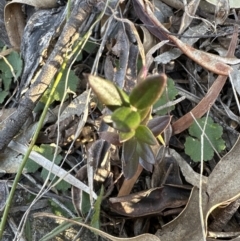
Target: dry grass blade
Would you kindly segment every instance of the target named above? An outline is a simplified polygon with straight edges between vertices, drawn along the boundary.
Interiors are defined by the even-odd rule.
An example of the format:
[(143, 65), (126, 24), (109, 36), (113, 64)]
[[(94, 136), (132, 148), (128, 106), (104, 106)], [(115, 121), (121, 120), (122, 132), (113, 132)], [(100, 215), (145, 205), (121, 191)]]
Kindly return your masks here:
[(58, 220), (61, 220), (69, 222), (77, 225), (82, 226), (89, 229), (94, 232), (103, 237), (106, 238), (110, 239), (112, 241), (161, 241), (158, 237), (152, 234), (144, 234), (131, 238), (123, 238), (115, 237), (109, 234), (98, 229), (92, 227), (88, 225), (81, 222), (79, 222), (62, 217), (61, 217), (47, 213), (38, 213), (33, 216), (38, 217), (43, 217), (43, 216), (51, 218)]
[[(53, 163), (38, 153), (34, 151), (32, 151), (30, 155), (30, 158), (40, 165), (42, 166), (49, 171), (56, 175), (60, 178), (64, 179), (65, 181), (78, 188), (90, 194), (91, 191), (88, 186), (81, 182), (73, 176), (67, 172), (63, 169)], [(8, 147), (18, 152), (23, 154), (27, 151), (27, 147), (19, 143), (12, 141), (11, 140)], [(92, 195), (94, 199), (97, 199), (97, 197), (96, 193), (92, 192)]]

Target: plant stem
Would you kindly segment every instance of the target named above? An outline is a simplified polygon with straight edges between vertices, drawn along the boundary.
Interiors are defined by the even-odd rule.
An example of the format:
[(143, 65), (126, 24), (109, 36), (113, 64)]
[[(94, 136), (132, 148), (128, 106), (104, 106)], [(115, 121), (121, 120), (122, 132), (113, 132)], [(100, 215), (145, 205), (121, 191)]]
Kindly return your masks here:
[(129, 195), (136, 181), (140, 175), (143, 169), (143, 167), (139, 164), (138, 163), (138, 168), (136, 172), (132, 178), (130, 179), (125, 179), (119, 191), (118, 196), (118, 197), (122, 196)]
[(66, 66), (67, 61), (65, 60), (62, 65), (62, 67), (55, 81), (49, 97), (45, 106), (42, 114), (40, 118), (39, 123), (32, 139), (28, 149), (19, 168), (13, 183), (10, 193), (6, 202), (6, 204), (2, 218), (0, 225), (0, 241), (2, 238), (3, 232), (5, 227), (7, 218), (13, 197), (18, 184), (20, 178), (24, 167), (33, 148), (38, 137), (38, 135), (41, 129), (49, 107), (50, 106), (53, 95), (58, 84), (61, 79), (64, 70)]

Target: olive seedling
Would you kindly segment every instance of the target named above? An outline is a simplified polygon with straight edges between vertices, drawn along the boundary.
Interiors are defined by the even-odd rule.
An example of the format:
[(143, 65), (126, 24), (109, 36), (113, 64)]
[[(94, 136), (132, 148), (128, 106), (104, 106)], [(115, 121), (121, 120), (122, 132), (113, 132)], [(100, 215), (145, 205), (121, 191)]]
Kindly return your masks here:
[[(112, 111), (111, 116), (105, 116), (104, 119), (106, 123), (110, 125), (116, 130), (115, 137), (117, 136), (118, 145), (122, 145), (122, 162), (123, 172), (126, 179), (133, 177), (137, 170), (139, 164), (148, 171), (152, 171), (152, 167), (155, 163), (155, 156), (151, 147), (152, 146), (158, 144), (156, 137), (169, 125), (171, 117), (167, 116), (158, 117), (151, 119), (151, 114), (152, 106), (160, 97), (165, 89), (167, 81), (167, 78), (165, 74), (151, 76), (142, 81), (135, 86), (129, 95), (115, 84), (111, 81), (92, 75), (88, 75), (89, 84), (99, 100), (101, 102)], [(112, 134), (106, 135), (105, 133), (105, 139), (111, 142)]]

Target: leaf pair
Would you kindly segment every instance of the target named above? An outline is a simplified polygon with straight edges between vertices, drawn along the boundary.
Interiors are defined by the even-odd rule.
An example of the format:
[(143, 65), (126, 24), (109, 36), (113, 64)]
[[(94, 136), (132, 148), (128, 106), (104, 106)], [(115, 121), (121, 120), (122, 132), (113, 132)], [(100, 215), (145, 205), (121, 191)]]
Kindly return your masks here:
[(166, 75), (162, 74), (161, 75), (157, 75), (149, 77), (144, 81), (140, 83), (134, 88), (129, 96), (127, 94), (111, 81), (92, 75), (88, 75), (88, 80), (91, 87), (94, 92), (102, 103), (106, 105), (109, 109), (113, 111), (120, 107), (128, 107), (133, 106), (138, 110), (142, 110), (151, 107), (159, 98), (163, 92), (166, 85), (167, 80)]

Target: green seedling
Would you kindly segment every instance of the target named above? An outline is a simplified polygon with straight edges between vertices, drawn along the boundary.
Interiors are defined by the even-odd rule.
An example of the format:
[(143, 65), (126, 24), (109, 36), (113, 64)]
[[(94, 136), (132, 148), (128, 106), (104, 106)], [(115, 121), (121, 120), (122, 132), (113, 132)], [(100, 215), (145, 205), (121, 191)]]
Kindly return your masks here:
[[(155, 163), (155, 157), (153, 152), (151, 146), (157, 144), (156, 136), (160, 135), (165, 128), (169, 125), (171, 117), (169, 116), (151, 119), (151, 110), (153, 105), (161, 96), (167, 84), (167, 78), (165, 74), (148, 77), (143, 81), (136, 85), (135, 87), (129, 95), (111, 81), (96, 76), (90, 75), (88, 77), (89, 84), (99, 100), (108, 108), (112, 111), (111, 115), (104, 118), (107, 124), (111, 125), (117, 132), (119, 145), (123, 146), (122, 162), (124, 175), (126, 179), (129, 179), (136, 173), (139, 162), (145, 169), (149, 170), (149, 164), (154, 165)], [(109, 137), (105, 132), (104, 137), (109, 143), (113, 139), (113, 135), (109, 133)], [(116, 138), (114, 138), (114, 144), (116, 144)]]

